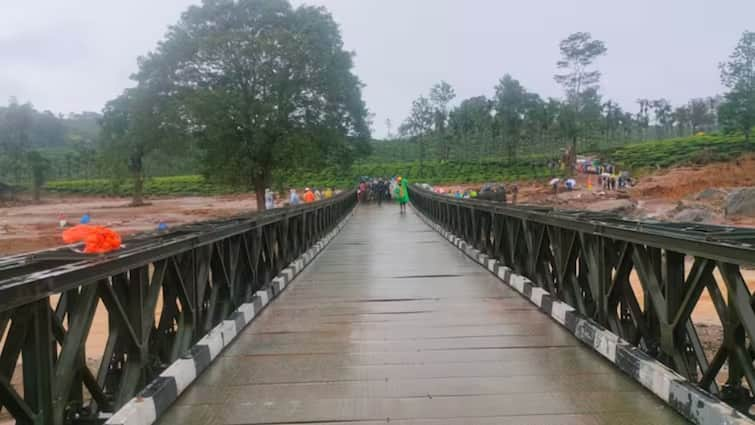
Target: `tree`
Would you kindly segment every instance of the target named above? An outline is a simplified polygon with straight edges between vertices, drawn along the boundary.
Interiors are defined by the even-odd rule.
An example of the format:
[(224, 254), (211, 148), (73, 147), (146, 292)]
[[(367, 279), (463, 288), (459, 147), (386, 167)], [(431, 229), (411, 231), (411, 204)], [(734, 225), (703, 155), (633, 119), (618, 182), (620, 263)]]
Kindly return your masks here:
[(649, 109), (651, 104), (650, 100), (644, 98), (636, 99), (636, 102), (640, 107), (639, 111), (637, 115), (637, 123), (639, 124), (642, 136), (642, 141), (646, 140), (647, 136), (647, 130), (649, 126), (650, 121), (649, 116)]
[[(108, 102), (104, 108), (102, 122), (102, 140), (114, 171), (125, 170), (129, 173), (133, 181), (132, 206), (143, 205), (143, 190), (145, 175), (144, 159), (149, 153), (161, 149), (166, 150), (176, 145), (169, 142), (182, 139), (172, 136), (180, 131), (170, 121), (172, 106), (167, 104), (165, 98), (161, 99), (156, 96), (155, 92), (142, 86), (125, 90), (121, 96)], [(80, 158), (85, 160), (87, 156), (80, 154)]]
[(41, 197), (41, 189), (45, 182), (51, 167), (50, 161), (44, 157), (37, 151), (28, 151), (26, 159), (27, 163), (31, 171), (32, 179), (33, 197), (34, 201), (39, 201)]
[(530, 99), (528, 98), (529, 94), (519, 82), (507, 73), (499, 82), (495, 89), (495, 109), (497, 112), (495, 118), (499, 122), (501, 133), (505, 138), (507, 149), (507, 155), (510, 162), (513, 162), (516, 158), (516, 152), (523, 136), (526, 116), (527, 117)]
[(420, 167), (419, 174), (423, 175), (424, 160), (426, 159), (426, 146), (429, 134), (432, 130), (436, 118), (434, 109), (429, 99), (423, 96), (421, 96), (413, 101), (410, 114), (399, 128), (400, 135), (404, 137), (410, 137), (418, 143), (419, 147), (419, 155)]
[(715, 121), (715, 117), (712, 110), (711, 110), (709, 101), (703, 98), (696, 98), (689, 101), (689, 121), (692, 129), (692, 133), (695, 134), (713, 125)]
[(34, 147), (62, 147), (65, 143), (65, 132), (63, 120), (55, 116), (52, 112), (48, 111), (41, 113), (34, 111), (33, 117), (32, 128), (30, 134), (30, 145)]
[(439, 144), (440, 154), (441, 159), (448, 160), (450, 155), (450, 149), (448, 137), (446, 133), (446, 128), (449, 114), (448, 105), (456, 96), (454, 89), (449, 83), (442, 81), (431, 88), (430, 95), (430, 101), (434, 109), (434, 113), (435, 117), (434, 122), (435, 130)]
[(690, 125), (690, 108), (686, 105), (682, 105), (684, 106), (677, 107), (672, 114), (672, 118), (675, 126), (677, 127), (678, 135), (680, 137), (686, 136), (686, 130)]
[(746, 144), (749, 145), (752, 127), (755, 123), (755, 32), (745, 31), (742, 35), (734, 51), (730, 56), (728, 62), (720, 63), (721, 77), (721, 82), (731, 90), (725, 95), (725, 99), (719, 113), (725, 128), (729, 130), (737, 129), (744, 134)]
[(492, 107), (491, 102), (484, 96), (477, 96), (465, 100), (449, 114), (449, 128), (458, 141), (456, 145), (458, 150), (457, 157), (461, 157), (465, 159), (479, 159), (484, 156), (485, 148), (484, 141), (492, 132), (493, 125), (491, 114)]
[(349, 140), (370, 138), (366, 107), (362, 99), (360, 82), (353, 72), (353, 54), (344, 50), (340, 30), (330, 14), (323, 7), (301, 6), (294, 10), (286, 0), (253, 0), (221, 1), (204, 1), (201, 6), (192, 6), (183, 14), (179, 23), (172, 27), (155, 52), (140, 60), (140, 69), (135, 77), (139, 84), (157, 88), (159, 96), (168, 96), (176, 100), (177, 116), (185, 129), (199, 140), (204, 152), (205, 173), (211, 178), (246, 184), (255, 187), (258, 209), (264, 209), (264, 190), (271, 183), (273, 172), (297, 166), (319, 167), (325, 161), (343, 164), (352, 158), (353, 147)]
[(448, 105), (456, 96), (455, 91), (451, 85), (444, 81), (441, 82), (433, 86), (430, 91), (429, 99), (435, 109), (439, 111), (444, 115), (448, 115)]
[(34, 109), (30, 103), (20, 104), (16, 98), (10, 98), (8, 106), (0, 116), (0, 170), (10, 170), (9, 176), (12, 177), (15, 183), (21, 183), (23, 171), (26, 165), (25, 157), (26, 153), (30, 148)]
[(606, 54), (607, 50), (604, 43), (599, 40), (593, 40), (591, 34), (586, 32), (576, 32), (560, 42), (561, 59), (557, 63), (557, 67), (566, 73), (554, 75), (555, 81), (563, 86), (566, 92), (567, 100), (573, 110), (571, 117), (574, 121), (569, 127), (569, 132), (572, 142), (572, 152), (576, 154), (577, 140), (581, 134), (584, 123), (580, 116), (585, 104), (584, 94), (590, 89), (597, 91), (601, 74), (598, 70), (590, 68), (598, 57)]
[[(577, 118), (578, 118), (579, 130), (582, 135), (583, 139), (591, 143), (591, 148), (597, 148), (596, 144), (599, 136), (603, 120), (602, 113), (602, 98), (596, 87), (592, 87), (583, 91), (581, 103), (582, 105)], [(576, 157), (576, 150), (572, 149), (572, 155), (571, 159), (575, 165)]]
[(670, 103), (667, 99), (656, 99), (651, 102), (656, 123), (660, 130), (660, 138), (667, 137), (673, 122), (672, 113), (672, 107)]

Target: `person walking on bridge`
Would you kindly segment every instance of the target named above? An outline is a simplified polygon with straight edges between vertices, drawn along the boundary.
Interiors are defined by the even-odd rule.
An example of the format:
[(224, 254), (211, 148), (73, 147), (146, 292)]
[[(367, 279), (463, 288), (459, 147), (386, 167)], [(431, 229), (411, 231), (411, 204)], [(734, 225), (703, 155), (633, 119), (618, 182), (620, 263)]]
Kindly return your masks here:
[(316, 199), (314, 194), (309, 187), (307, 187), (303, 196), (303, 201), (306, 203), (311, 203), (315, 201)]
[(265, 190), (265, 206), (266, 210), (269, 210), (274, 209), (275, 205), (274, 200), (274, 195), (272, 191), (268, 188), (266, 189)]
[(399, 204), (400, 208), (400, 213), (405, 215), (406, 211), (406, 205), (409, 200), (408, 189), (408, 185), (406, 180), (399, 176), (397, 179), (397, 186), (395, 190), (396, 198)]
[(291, 188), (290, 190), (289, 205), (294, 206), (299, 205), (300, 203), (300, 198), (298, 194), (294, 188)]
[(380, 206), (381, 206), (384, 199), (386, 195), (385, 194), (387, 187), (385, 182), (382, 179), (377, 182), (376, 187), (376, 199), (379, 207)]

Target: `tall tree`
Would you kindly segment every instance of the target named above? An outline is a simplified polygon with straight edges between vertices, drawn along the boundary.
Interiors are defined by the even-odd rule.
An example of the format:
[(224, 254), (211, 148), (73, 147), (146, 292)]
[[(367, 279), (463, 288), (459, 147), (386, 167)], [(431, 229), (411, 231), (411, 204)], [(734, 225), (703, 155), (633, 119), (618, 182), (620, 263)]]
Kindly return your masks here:
[(492, 102), (484, 96), (478, 96), (463, 100), (450, 114), (449, 121), (449, 127), (458, 141), (456, 144), (458, 151), (456, 156), (469, 160), (482, 158), (486, 148), (484, 141), (488, 135), (492, 135), (493, 125), (493, 120), (491, 114), (492, 106)]
[(31, 135), (33, 128), (33, 121), (34, 111), (33, 107), (30, 103), (20, 104), (15, 97), (9, 100), (9, 105), (0, 115), (0, 174), (7, 174), (7, 176), (12, 177), (15, 183), (21, 183), (26, 165), (26, 154), (31, 146)]
[(713, 125), (715, 121), (715, 117), (710, 107), (710, 103), (704, 98), (696, 98), (689, 101), (689, 120), (693, 134), (703, 130), (707, 129)]
[(672, 113), (672, 118), (675, 125), (677, 129), (677, 136), (682, 137), (686, 135), (687, 131), (686, 129), (690, 127), (690, 110), (687, 105), (683, 105), (674, 109)]
[(41, 190), (46, 180), (51, 167), (50, 161), (39, 153), (38, 151), (28, 151), (26, 160), (30, 168), (32, 179), (32, 192), (34, 201), (39, 201), (41, 196)]
[(667, 137), (672, 123), (673, 123), (672, 114), (672, 106), (668, 100), (663, 98), (651, 101), (651, 104), (656, 124), (661, 131), (655, 136), (663, 138)]
[(720, 64), (721, 76), (721, 82), (731, 90), (725, 96), (724, 103), (720, 110), (721, 119), (725, 128), (730, 130), (735, 129), (744, 133), (745, 141), (749, 146), (750, 140), (750, 134), (755, 121), (755, 32), (745, 31), (742, 35), (734, 51), (730, 56), (728, 61)]
[(399, 130), (400, 135), (404, 137), (409, 137), (419, 145), (420, 175), (423, 175), (424, 162), (426, 158), (426, 147), (429, 141), (430, 135), (436, 118), (435, 111), (431, 102), (426, 96), (421, 96), (413, 101), (410, 114), (400, 127)]
[(596, 88), (592, 87), (584, 91), (582, 97), (582, 107), (579, 116), (578, 116), (582, 133), (584, 138), (592, 143), (594, 148), (597, 140), (603, 120), (602, 113), (602, 97)]
[[(172, 136), (180, 131), (170, 120), (173, 110), (172, 105), (167, 104), (167, 98), (159, 98), (153, 90), (141, 86), (136, 88), (125, 90), (121, 96), (108, 102), (104, 108), (102, 122), (102, 139), (105, 150), (113, 171), (127, 170), (133, 181), (132, 205), (143, 205), (143, 191), (145, 175), (144, 159), (147, 155), (160, 149), (167, 150), (176, 145), (169, 142), (183, 139)], [(86, 161), (85, 155), (80, 153), (79, 157)]]
[(454, 89), (449, 83), (442, 81), (431, 88), (429, 99), (433, 106), (435, 118), (434, 121), (435, 130), (439, 144), (440, 156), (442, 160), (449, 160), (450, 150), (448, 135), (446, 130), (449, 112), (449, 104), (456, 96)]
[(501, 134), (504, 138), (504, 144), (506, 148), (508, 160), (512, 163), (516, 158), (516, 153), (524, 133), (525, 121), (528, 113), (528, 109), (530, 100), (526, 91), (519, 81), (506, 74), (499, 82), (495, 89), (495, 106), (496, 114), (495, 118), (500, 124)]
[(597, 58), (606, 54), (607, 49), (602, 41), (593, 39), (590, 33), (584, 32), (578, 32), (572, 34), (560, 42), (561, 59), (557, 63), (558, 69), (563, 70), (564, 74), (558, 74), (554, 76), (555, 81), (563, 86), (566, 92), (567, 100), (573, 110), (571, 117), (575, 122), (568, 126), (571, 130), (569, 135), (572, 142), (572, 154), (576, 159), (577, 140), (585, 124), (581, 116), (582, 111), (585, 105), (585, 95), (591, 89), (597, 91), (601, 74), (598, 70), (591, 68)]
[(198, 138), (205, 152), (204, 163), (210, 177), (253, 185), (256, 191), (258, 208), (264, 209), (264, 189), (271, 183), (273, 172), (295, 166), (317, 167), (326, 161), (344, 163), (353, 156), (352, 140), (368, 138), (370, 133), (359, 80), (353, 73), (353, 54), (344, 49), (338, 25), (324, 8), (308, 6), (293, 8), (286, 0), (254, 0), (216, 1), (190, 7), (170, 30), (155, 52), (140, 60), (140, 69), (136, 77), (140, 84), (159, 88), (158, 95), (174, 97), (177, 101), (178, 116), (186, 129)]
[(649, 111), (651, 103), (649, 99), (644, 98), (636, 99), (636, 102), (639, 106), (639, 110), (637, 116), (637, 122), (639, 125), (642, 136), (642, 140), (646, 140), (647, 136), (647, 130), (649, 126), (650, 121), (649, 116)]
[(392, 132), (392, 128), (393, 128), (392, 122), (390, 118), (386, 118), (385, 123), (387, 131), (386, 138), (387, 139), (389, 140), (394, 138), (394, 136)]

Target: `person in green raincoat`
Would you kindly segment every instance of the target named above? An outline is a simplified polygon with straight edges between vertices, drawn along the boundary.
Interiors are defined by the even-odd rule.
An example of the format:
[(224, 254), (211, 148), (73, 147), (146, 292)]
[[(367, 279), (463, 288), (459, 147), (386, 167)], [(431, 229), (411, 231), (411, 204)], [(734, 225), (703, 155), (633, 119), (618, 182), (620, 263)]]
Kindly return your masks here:
[(397, 185), (395, 191), (396, 198), (400, 206), (400, 213), (403, 214), (406, 212), (406, 205), (409, 201), (408, 188), (407, 181), (399, 176), (397, 179)]

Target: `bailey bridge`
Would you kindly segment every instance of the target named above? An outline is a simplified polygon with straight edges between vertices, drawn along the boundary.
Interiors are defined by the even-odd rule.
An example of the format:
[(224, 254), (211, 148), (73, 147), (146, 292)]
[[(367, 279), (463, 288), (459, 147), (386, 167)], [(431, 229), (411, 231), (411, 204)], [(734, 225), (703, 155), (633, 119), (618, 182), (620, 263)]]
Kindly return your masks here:
[[(121, 251), (93, 258), (67, 248), (0, 258), (0, 416), (20, 424), (401, 424), (424, 425), (479, 424), (752, 424), (750, 413), (755, 377), (753, 341), (755, 334), (755, 301), (741, 270), (755, 265), (755, 231), (741, 228), (628, 220), (610, 215), (452, 199), (411, 187), (412, 208), (403, 216), (395, 205), (358, 205), (353, 191), (309, 205), (178, 227), (169, 232), (139, 235), (126, 241)], [(721, 325), (696, 324), (694, 311), (703, 303), (711, 303)], [(101, 345), (92, 343), (94, 331), (103, 334)]]

